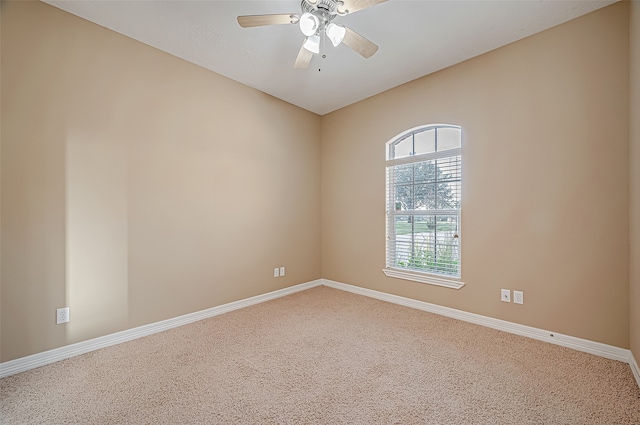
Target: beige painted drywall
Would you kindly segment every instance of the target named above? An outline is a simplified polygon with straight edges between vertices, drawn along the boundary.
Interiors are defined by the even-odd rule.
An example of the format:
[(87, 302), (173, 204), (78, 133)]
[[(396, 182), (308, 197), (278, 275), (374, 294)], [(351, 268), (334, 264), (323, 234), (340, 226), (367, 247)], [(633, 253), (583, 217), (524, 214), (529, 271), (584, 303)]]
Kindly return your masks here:
[[(621, 347), (629, 348), (629, 148), (629, 32), (628, 3), (618, 3), (528, 38), (383, 93), (322, 117), (322, 277)], [(462, 276), (466, 286), (457, 290), (386, 277), (381, 270), (385, 267), (385, 143), (408, 128), (431, 123), (461, 124), (463, 133)], [(500, 288), (524, 291), (524, 306), (500, 302)]]
[(631, 310), (630, 319), (630, 346), (636, 361), (640, 361), (640, 1), (635, 0), (630, 3), (630, 130), (630, 183), (631, 187), (630, 194), (630, 244), (631, 248), (630, 259), (630, 306)]
[[(1, 254), (2, 362), (76, 342), (264, 293), (320, 277), (320, 117), (40, 2), (2, 3)], [(70, 324), (55, 325), (55, 308), (70, 306)], [(274, 266), (286, 266), (286, 276), (273, 279)]]
[[(631, 348), (640, 359), (640, 289), (637, 277), (638, 227), (629, 235), (629, 222), (637, 225), (638, 189), (638, 72), (632, 73), (629, 99), (627, 49), (631, 48), (631, 65), (638, 67), (638, 4), (632, 5), (629, 47), (627, 5), (618, 4), (320, 118), (302, 110), (38, 2), (17, 5), (3, 2), (1, 28), (1, 261), (1, 362), (310, 280), (319, 276), (624, 347), (629, 347), (629, 273), (631, 269)], [(463, 239), (465, 288), (457, 291), (388, 278), (380, 272), (384, 264), (384, 143), (409, 127), (432, 122), (461, 123), (465, 132)], [(525, 290), (525, 306), (498, 302), (501, 287)], [(55, 308), (70, 304), (72, 323), (55, 326)], [(286, 278), (270, 277), (275, 265), (287, 265)], [(631, 164), (626, 158), (631, 127)], [(629, 220), (629, 180), (633, 215)], [(624, 246), (632, 244), (631, 262)], [(294, 133), (312, 135), (301, 141)], [(319, 179), (322, 160), (322, 195)]]

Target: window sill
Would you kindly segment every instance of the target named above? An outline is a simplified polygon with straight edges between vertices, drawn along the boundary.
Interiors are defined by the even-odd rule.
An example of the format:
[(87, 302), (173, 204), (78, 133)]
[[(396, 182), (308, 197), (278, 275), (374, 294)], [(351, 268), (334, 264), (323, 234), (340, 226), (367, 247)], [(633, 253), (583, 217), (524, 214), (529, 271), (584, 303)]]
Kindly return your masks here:
[(434, 285), (455, 289), (459, 289), (466, 284), (465, 283), (455, 278), (436, 277), (432, 275), (398, 270), (399, 269), (387, 268), (382, 270), (386, 276), (396, 278)]

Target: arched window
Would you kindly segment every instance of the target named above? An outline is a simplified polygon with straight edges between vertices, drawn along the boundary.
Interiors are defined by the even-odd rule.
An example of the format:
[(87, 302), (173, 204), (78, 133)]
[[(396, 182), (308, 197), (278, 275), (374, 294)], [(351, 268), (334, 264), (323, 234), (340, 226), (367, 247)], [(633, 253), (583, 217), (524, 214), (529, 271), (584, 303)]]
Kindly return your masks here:
[(419, 127), (402, 133), (387, 143), (387, 159), (386, 163), (387, 177), (387, 254), (385, 274), (389, 276), (455, 288), (459, 288), (465, 284), (461, 282), (461, 260), (460, 249), (461, 231), (462, 131), (460, 126), (439, 124)]

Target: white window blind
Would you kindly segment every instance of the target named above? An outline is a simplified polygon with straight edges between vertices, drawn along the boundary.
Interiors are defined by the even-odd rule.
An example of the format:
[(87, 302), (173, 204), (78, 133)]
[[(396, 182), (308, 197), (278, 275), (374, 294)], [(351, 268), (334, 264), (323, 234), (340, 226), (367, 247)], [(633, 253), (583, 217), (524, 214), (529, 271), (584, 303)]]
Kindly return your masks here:
[(461, 163), (461, 127), (449, 125), (431, 125), (412, 130), (389, 142), (387, 156), (387, 267), (411, 273), (433, 274), (441, 278), (461, 278), (460, 240), (461, 236), (460, 225), (461, 187), (462, 174)]

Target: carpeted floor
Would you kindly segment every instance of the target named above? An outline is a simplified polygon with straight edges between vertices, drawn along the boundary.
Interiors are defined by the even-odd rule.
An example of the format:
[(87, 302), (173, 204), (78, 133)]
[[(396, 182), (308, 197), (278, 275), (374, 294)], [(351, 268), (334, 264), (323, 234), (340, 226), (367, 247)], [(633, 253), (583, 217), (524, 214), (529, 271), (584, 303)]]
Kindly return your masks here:
[(264, 424), (640, 424), (640, 392), (628, 365), (550, 344), (325, 287), (320, 287), (49, 365), (0, 380), (1, 424)]

